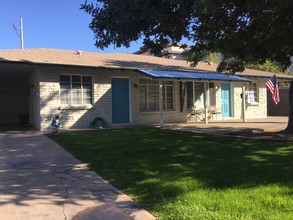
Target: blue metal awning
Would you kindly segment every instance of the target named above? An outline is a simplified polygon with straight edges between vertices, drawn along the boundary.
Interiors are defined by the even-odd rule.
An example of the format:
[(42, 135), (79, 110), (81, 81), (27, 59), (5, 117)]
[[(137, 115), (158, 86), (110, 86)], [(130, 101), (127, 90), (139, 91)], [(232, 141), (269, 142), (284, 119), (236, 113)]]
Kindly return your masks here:
[(212, 81), (210, 80), (219, 81), (231, 81), (246, 82), (250, 82), (251, 80), (241, 77), (233, 75), (228, 75), (219, 73), (209, 72), (197, 72), (177, 71), (169, 71), (163, 70), (165, 71), (157, 70), (139, 70), (139, 72), (151, 78), (156, 79), (168, 79), (189, 80), (203, 80)]

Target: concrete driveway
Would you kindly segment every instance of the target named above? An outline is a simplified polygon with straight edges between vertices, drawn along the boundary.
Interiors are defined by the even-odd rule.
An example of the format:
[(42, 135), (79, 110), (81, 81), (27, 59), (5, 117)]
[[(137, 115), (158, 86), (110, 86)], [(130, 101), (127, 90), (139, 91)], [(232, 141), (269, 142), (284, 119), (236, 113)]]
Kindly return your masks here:
[(65, 220), (70, 219), (80, 220), (95, 219), (101, 219), (105, 220), (109, 219), (122, 220), (135, 219), (140, 220), (155, 219), (152, 215), (140, 207), (127, 196), (112, 186), (95, 173), (89, 170), (85, 165), (68, 153), (65, 150), (38, 131), (23, 131), (0, 132), (0, 219), (10, 220), (27, 219)]

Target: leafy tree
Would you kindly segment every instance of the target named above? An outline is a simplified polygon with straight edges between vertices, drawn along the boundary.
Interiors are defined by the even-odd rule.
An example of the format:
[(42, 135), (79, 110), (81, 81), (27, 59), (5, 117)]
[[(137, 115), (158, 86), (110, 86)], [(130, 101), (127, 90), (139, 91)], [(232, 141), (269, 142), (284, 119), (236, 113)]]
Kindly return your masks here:
[(281, 73), (288, 74), (288, 75), (292, 73), (288, 69), (284, 71), (282, 70), (276, 62), (273, 62), (269, 60), (266, 60), (266, 62), (262, 64), (246, 64), (245, 67), (247, 68), (259, 70), (264, 71), (276, 73)]
[[(95, 0), (81, 4), (81, 8), (92, 16), (90, 27), (94, 32), (96, 40), (96, 46), (102, 49), (112, 44), (118, 46), (129, 46), (131, 42), (142, 38), (145, 45), (151, 48), (151, 52), (158, 55), (167, 44), (177, 44), (184, 38), (193, 43), (188, 58), (194, 67), (204, 57), (215, 52), (222, 52), (224, 59), (218, 64), (218, 71), (225, 72), (231, 74), (244, 71), (245, 63), (256, 64), (262, 64), (269, 60), (277, 64), (280, 69), (284, 71), (291, 65), (290, 58), (293, 54), (293, 2), (289, 0), (257, 0), (253, 1), (225, 0)], [(287, 131), (293, 131), (293, 102), (290, 101), (291, 110)]]
[(220, 61), (219, 56), (222, 56), (218, 53), (213, 52), (215, 53), (210, 53), (205, 57), (205, 61), (209, 62), (210, 63), (214, 63), (219, 64)]

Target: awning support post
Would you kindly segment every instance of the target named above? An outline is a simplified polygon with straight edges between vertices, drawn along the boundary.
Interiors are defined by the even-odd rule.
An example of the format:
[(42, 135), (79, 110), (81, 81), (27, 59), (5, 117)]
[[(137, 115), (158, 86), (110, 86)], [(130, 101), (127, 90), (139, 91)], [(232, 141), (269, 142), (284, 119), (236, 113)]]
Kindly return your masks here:
[(209, 85), (207, 81), (205, 84), (204, 82), (204, 101), (205, 117), (205, 124), (208, 124), (208, 105), (209, 89)]
[(159, 81), (159, 103), (160, 119), (160, 128), (164, 127), (163, 126), (163, 106), (162, 99), (163, 101), (162, 92), (162, 86), (163, 88), (162, 83), (162, 81)]
[(246, 121), (246, 109), (245, 94), (245, 85), (243, 85), (242, 88), (242, 115), (243, 123), (247, 122)]

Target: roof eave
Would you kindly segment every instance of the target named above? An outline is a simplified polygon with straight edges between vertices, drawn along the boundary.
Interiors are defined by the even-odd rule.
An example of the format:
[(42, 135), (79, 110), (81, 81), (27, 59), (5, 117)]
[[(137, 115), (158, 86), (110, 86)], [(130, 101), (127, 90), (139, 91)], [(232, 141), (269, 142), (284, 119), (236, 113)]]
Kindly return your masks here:
[[(272, 77), (273, 76), (267, 76), (255, 75), (241, 74), (237, 74), (237, 76), (251, 78), (255, 78), (268, 79)], [(277, 79), (280, 80), (286, 80), (290, 81), (293, 80), (293, 76), (283, 77), (285, 76), (278, 76), (277, 74)]]
[(70, 64), (66, 64), (48, 63), (37, 62), (23, 61), (12, 61), (6, 60), (4, 61), (0, 61), (0, 65), (1, 63), (14, 64), (26, 65), (33, 66), (55, 66), (53, 67), (60, 66), (74, 67), (85, 68), (102, 69), (109, 69), (114, 70), (112, 69), (121, 70), (129, 70), (136, 71), (140, 70), (138, 68), (126, 67), (115, 67), (97, 66), (86, 65)]
[[(138, 72), (152, 79), (159, 79), (166, 80), (166, 79), (190, 81), (205, 81), (224, 82), (230, 82), (234, 81), (235, 82), (239, 82), (246, 83), (251, 82), (251, 80), (241, 77), (237, 76), (239, 79), (236, 78), (232, 79), (206, 78), (208, 77), (203, 78), (199, 77), (200, 78), (184, 77), (179, 77), (157, 76), (151, 75), (148, 71), (169, 72), (173, 72), (175, 71), (170, 71), (162, 70), (161, 71), (157, 70), (138, 70)], [(209, 74), (209, 72), (195, 71), (176, 71), (177, 72), (181, 72), (193, 74), (196, 73), (204, 73)], [(220, 74), (218, 75), (224, 75), (222, 74), (218, 73)]]

